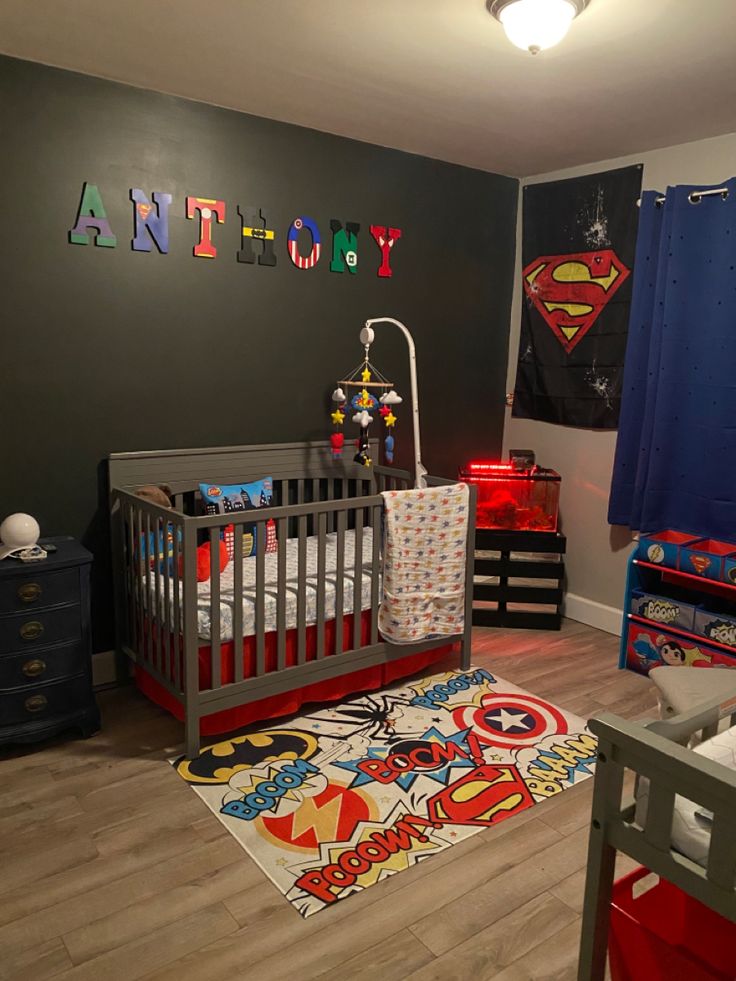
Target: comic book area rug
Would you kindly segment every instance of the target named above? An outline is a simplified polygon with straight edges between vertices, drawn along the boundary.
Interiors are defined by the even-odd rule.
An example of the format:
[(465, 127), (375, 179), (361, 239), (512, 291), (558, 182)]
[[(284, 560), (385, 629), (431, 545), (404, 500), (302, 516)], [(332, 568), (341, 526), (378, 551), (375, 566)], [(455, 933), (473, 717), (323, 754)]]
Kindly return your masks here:
[(592, 774), (596, 744), (582, 720), (480, 668), (431, 676), (405, 687), (395, 687), (315, 710), (282, 726), (277, 724), (209, 746), (195, 760), (178, 759), (173, 765), (304, 918), (441, 851), (585, 779)]

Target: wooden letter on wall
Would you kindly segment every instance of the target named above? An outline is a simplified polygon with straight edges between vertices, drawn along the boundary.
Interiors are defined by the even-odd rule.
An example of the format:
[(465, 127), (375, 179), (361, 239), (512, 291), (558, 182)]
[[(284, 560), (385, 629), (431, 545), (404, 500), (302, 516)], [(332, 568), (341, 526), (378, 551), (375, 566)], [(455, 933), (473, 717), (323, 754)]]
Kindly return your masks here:
[(73, 244), (89, 245), (90, 228), (93, 230), (93, 241), (96, 246), (114, 248), (116, 244), (116, 238), (111, 229), (98, 187), (84, 182), (75, 227), (69, 231), (69, 242)]
[(186, 217), (191, 220), (199, 210), (200, 220), (200, 239), (193, 249), (193, 255), (197, 257), (204, 257), (215, 258), (217, 254), (216, 248), (212, 242), (211, 233), (212, 219), (214, 214), (218, 223), (224, 223), (226, 211), (225, 202), (221, 200), (209, 199), (187, 196), (186, 201)]
[(143, 191), (134, 187), (130, 192), (130, 198), (134, 205), (134, 237), (131, 244), (133, 250), (151, 252), (151, 239), (155, 243), (160, 253), (164, 254), (168, 253), (168, 209), (172, 199), (172, 195), (160, 192), (153, 192), (152, 196), (155, 206), (151, 204)]
[(402, 235), (402, 229), (383, 226), (370, 225), (370, 233), (378, 245), (381, 251), (382, 261), (377, 274), (379, 277), (386, 278), (391, 277), (393, 274), (390, 264), (390, 253), (396, 242)]
[(266, 266), (276, 266), (277, 258), (274, 252), (275, 231), (266, 227), (266, 220), (261, 210), (251, 206), (247, 206), (242, 209), (239, 205), (237, 209), (241, 218), (242, 232), (241, 248), (237, 254), (237, 262), (250, 263), (256, 263), (256, 252), (258, 264)]
[[(293, 264), (300, 269), (312, 269), (319, 260), (321, 252), (321, 240), (318, 226), (314, 220), (305, 216), (294, 218), (288, 232), (288, 251)], [(300, 254), (298, 246), (298, 233), (303, 227), (311, 233), (312, 239), (312, 247), (309, 255), (305, 257)]]
[(344, 229), (341, 222), (335, 219), (330, 219), (330, 227), (333, 234), (332, 253), (332, 259), (330, 263), (330, 271), (341, 273), (345, 271), (346, 266), (351, 274), (355, 274), (357, 270), (358, 255), (357, 250), (357, 235), (360, 229), (360, 223), (346, 222)]

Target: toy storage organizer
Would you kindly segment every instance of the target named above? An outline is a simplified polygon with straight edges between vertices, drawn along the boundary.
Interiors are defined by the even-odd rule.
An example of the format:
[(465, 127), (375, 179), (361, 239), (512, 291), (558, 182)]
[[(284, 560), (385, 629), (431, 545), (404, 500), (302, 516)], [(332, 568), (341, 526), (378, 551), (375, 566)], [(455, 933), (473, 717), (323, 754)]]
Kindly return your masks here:
[(669, 531), (650, 536), (643, 536), (629, 559), (619, 666), (645, 674), (658, 665), (707, 667), (716, 666), (736, 667), (736, 583), (732, 582), (731, 568), (736, 567), (736, 544), (699, 539), (680, 532)]
[[(464, 630), (460, 634), (399, 646), (383, 640), (378, 631), (378, 611), (381, 600), (381, 533), (384, 503), (380, 491), (407, 488), (412, 480), (406, 471), (377, 467), (370, 469), (332, 458), (330, 443), (315, 442), (114, 454), (109, 460), (113, 565), (115, 583), (117, 647), (120, 676), (125, 677), (128, 658), (135, 663), (137, 681), (148, 695), (185, 721), (187, 756), (199, 753), (200, 725), (217, 721), (212, 734), (247, 725), (242, 709), (254, 708), (251, 721), (297, 711), (303, 700), (321, 701), (385, 685), (393, 679), (423, 668), (459, 643), (463, 668), (469, 666), (472, 558), (466, 564), (466, 610)], [(220, 515), (202, 515), (198, 488), (202, 480), (223, 484), (261, 479), (267, 474), (273, 479), (274, 506)], [(220, 536), (231, 524), (235, 528), (231, 599), (227, 600), (218, 561)], [(168, 483), (175, 497), (171, 511), (134, 496), (135, 488), (147, 483)], [(210, 579), (202, 593), (196, 580), (197, 546), (201, 537), (211, 545)], [(256, 553), (247, 559), (255, 588), (244, 594), (244, 530), (255, 526)], [(276, 523), (278, 547), (274, 556), (265, 556), (266, 525)], [(471, 487), (467, 547), (471, 552), (474, 532), (474, 492)], [(159, 552), (159, 543), (171, 538), (171, 562)], [(296, 555), (296, 574), (288, 579), (287, 554)], [(454, 482), (427, 476), (427, 486), (449, 485)], [(327, 570), (327, 556), (336, 552), (335, 569)], [(316, 557), (316, 573), (308, 573), (310, 556)], [(275, 565), (275, 577), (267, 579), (268, 564)], [(203, 614), (210, 624), (203, 634), (200, 621)], [(351, 577), (355, 585), (349, 602), (347, 590)], [(347, 542), (353, 541), (353, 559), (349, 560)], [(254, 628), (246, 630), (246, 613)], [(268, 625), (275, 609), (275, 628)]]

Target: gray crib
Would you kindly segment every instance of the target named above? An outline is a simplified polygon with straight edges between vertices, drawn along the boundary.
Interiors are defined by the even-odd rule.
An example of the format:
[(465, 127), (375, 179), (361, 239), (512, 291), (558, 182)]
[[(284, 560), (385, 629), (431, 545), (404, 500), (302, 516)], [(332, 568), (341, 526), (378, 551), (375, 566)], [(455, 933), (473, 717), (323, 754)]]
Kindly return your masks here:
[[(299, 443), (122, 453), (109, 456), (112, 548), (119, 676), (126, 676), (130, 658), (183, 707), (187, 756), (197, 755), (200, 745), (199, 722), (207, 715), (457, 641), (461, 644), (461, 666), (469, 667), (475, 500), (471, 486), (466, 573), (466, 610), (464, 634), (400, 646), (384, 641), (377, 632), (381, 590), (382, 491), (411, 487), (409, 472), (376, 466), (369, 470), (348, 460), (333, 460), (328, 441)], [(260, 479), (267, 475), (274, 479), (274, 506), (214, 516), (202, 514), (199, 483), (229, 484)], [(233, 678), (222, 679), (222, 583), (218, 560), (221, 531), (233, 524), (232, 612), (227, 629), (233, 652)], [(253, 591), (247, 613), (252, 622), (253, 669), (244, 671), (243, 526), (255, 527), (256, 550), (252, 558)], [(203, 643), (200, 619), (202, 600), (196, 577), (196, 549), (205, 539), (210, 541), (209, 635)], [(173, 511), (140, 499), (132, 492), (143, 484), (166, 484), (173, 490)], [(276, 523), (278, 550), (270, 559), (276, 581), (266, 585), (266, 522)], [(307, 548), (317, 564), (313, 574), (312, 616), (307, 616)], [(287, 544), (300, 572), (288, 598), (286, 578)], [(200, 690), (200, 648), (209, 648), (210, 686)], [(287, 632), (295, 631), (296, 656), (287, 657)], [(316, 649), (308, 651), (307, 627), (316, 626)], [(332, 650), (326, 643), (326, 621), (334, 621)], [(335, 569), (326, 569), (327, 543), (336, 558)], [(352, 594), (345, 603), (346, 573), (352, 575)], [(427, 477), (428, 486), (451, 484), (451, 480)], [(352, 544), (352, 566), (346, 569), (346, 544)], [(267, 631), (267, 600), (276, 622)], [(275, 656), (267, 657), (267, 632), (275, 648)], [(287, 609), (296, 616), (290, 626)]]
[[(578, 977), (579, 981), (604, 981), (616, 851), (621, 851), (728, 919), (736, 922), (736, 836), (733, 829), (736, 812), (736, 772), (684, 748), (692, 734), (701, 733), (704, 740), (716, 734), (720, 719), (728, 717), (735, 724), (736, 699), (722, 695), (685, 714), (654, 722), (631, 722), (607, 713), (592, 719), (588, 725), (598, 739), (598, 760), (595, 774)], [(713, 816), (707, 864), (703, 867), (672, 848), (671, 833), (676, 795), (681, 795), (711, 811)], [(622, 800), (625, 770), (649, 780), (649, 802), (643, 826), (637, 824), (635, 802)]]

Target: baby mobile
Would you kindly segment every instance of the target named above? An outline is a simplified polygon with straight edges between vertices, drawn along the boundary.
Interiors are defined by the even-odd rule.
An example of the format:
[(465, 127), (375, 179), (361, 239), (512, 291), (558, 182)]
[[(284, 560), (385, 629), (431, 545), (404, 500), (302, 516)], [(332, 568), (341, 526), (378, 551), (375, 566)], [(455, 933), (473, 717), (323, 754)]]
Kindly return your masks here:
[(369, 360), (370, 347), (374, 337), (373, 329), (366, 327), (361, 333), (361, 339), (364, 343), (364, 358), (348, 377), (337, 382), (337, 386), (332, 394), (332, 401), (336, 406), (330, 415), (335, 429), (330, 438), (333, 457), (340, 458), (344, 447), (344, 434), (342, 429), (347, 414), (351, 413), (351, 421), (360, 426), (360, 436), (356, 442), (357, 452), (353, 461), (367, 467), (372, 465), (368, 432), (374, 418), (379, 417), (385, 427), (385, 438), (384, 442), (385, 458), (388, 463), (393, 463), (395, 446), (394, 427), (398, 419), (393, 410), (404, 401), (394, 389), (393, 384)]

